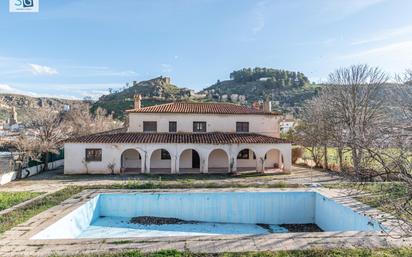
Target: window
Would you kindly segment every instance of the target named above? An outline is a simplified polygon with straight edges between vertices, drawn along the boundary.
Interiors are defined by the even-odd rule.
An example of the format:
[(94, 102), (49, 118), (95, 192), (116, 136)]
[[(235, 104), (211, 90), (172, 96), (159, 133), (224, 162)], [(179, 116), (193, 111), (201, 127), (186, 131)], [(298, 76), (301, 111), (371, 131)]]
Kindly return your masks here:
[(237, 157), (237, 159), (249, 159), (249, 149), (245, 149), (241, 151), (240, 151)]
[(206, 122), (193, 122), (193, 132), (206, 132)]
[(157, 122), (153, 121), (144, 121), (143, 124), (143, 131), (146, 132), (157, 132)]
[(249, 132), (249, 122), (236, 122), (236, 132)]
[(96, 161), (102, 161), (102, 149), (86, 149), (85, 154), (85, 159), (87, 162)]
[(170, 121), (169, 124), (169, 132), (177, 132), (177, 122), (175, 121)]
[(170, 160), (171, 158), (171, 157), (168, 151), (163, 149), (161, 149), (161, 160)]

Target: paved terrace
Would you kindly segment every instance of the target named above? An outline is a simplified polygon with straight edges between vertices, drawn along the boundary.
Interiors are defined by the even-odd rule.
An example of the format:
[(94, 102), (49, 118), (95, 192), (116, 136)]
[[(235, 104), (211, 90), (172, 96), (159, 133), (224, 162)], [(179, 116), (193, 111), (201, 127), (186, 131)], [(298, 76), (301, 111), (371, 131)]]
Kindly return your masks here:
[(131, 180), (136, 180), (150, 182), (158, 182), (160, 176), (163, 183), (174, 183), (180, 180), (190, 181), (198, 183), (214, 183), (224, 186), (228, 186), (239, 183), (255, 185), (281, 182), (290, 184), (333, 183), (343, 182), (343, 178), (339, 176), (335, 173), (331, 173), (299, 166), (294, 166), (290, 174), (283, 174), (279, 173), (275, 174), (256, 175), (256, 173), (241, 172), (239, 176), (230, 176), (223, 174), (195, 174), (191, 175), (187, 174), (171, 175), (64, 175), (62, 169), (45, 172), (19, 181), (14, 181), (0, 187), (0, 191), (22, 191), (45, 192), (53, 192), (70, 185), (82, 186), (93, 185), (107, 185), (119, 183), (124, 183)]

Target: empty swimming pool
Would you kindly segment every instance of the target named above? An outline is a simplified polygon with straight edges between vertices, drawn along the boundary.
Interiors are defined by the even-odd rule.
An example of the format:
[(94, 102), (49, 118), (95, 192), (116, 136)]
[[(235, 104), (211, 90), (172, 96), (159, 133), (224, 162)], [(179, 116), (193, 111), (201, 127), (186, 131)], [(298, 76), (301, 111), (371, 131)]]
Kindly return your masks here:
[[(315, 191), (293, 192), (167, 192), (145, 193), (100, 193), (82, 205), (32, 237), (31, 239), (63, 239), (96, 238), (149, 237), (180, 236), (221, 235), (230, 234), (257, 234), (280, 233), (288, 232), (287, 225), (312, 224), (324, 231), (381, 231), (381, 226), (376, 220), (358, 213)], [(156, 218), (172, 218), (178, 222), (157, 223)], [(156, 221), (152, 223), (148, 222), (139, 223), (139, 220), (152, 220)]]

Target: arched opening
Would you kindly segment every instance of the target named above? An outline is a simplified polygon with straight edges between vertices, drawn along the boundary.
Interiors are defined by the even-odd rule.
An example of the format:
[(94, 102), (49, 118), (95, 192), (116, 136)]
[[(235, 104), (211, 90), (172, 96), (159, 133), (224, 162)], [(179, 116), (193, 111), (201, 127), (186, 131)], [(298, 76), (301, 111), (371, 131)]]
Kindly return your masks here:
[(135, 149), (127, 149), (122, 153), (121, 158), (121, 166), (122, 172), (127, 173), (140, 173), (141, 171), (142, 163), (142, 159), (139, 152)]
[(246, 148), (238, 152), (237, 159), (237, 170), (238, 172), (245, 171), (256, 171), (257, 167), (257, 158), (255, 153), (252, 149)]
[(210, 153), (208, 159), (208, 172), (211, 173), (225, 173), (229, 172), (229, 158), (227, 154), (224, 150), (220, 149), (216, 149), (211, 152)]
[(279, 149), (272, 149), (268, 151), (267, 151), (264, 158), (264, 165), (263, 165), (265, 173), (266, 172), (273, 172), (282, 171), (283, 169), (283, 157)]
[(179, 173), (200, 173), (200, 158), (199, 154), (196, 150), (192, 149), (186, 149), (180, 154), (179, 161)]
[(169, 152), (165, 149), (157, 149), (151, 154), (150, 161), (150, 173), (159, 174), (167, 174), (171, 173), (171, 156)]

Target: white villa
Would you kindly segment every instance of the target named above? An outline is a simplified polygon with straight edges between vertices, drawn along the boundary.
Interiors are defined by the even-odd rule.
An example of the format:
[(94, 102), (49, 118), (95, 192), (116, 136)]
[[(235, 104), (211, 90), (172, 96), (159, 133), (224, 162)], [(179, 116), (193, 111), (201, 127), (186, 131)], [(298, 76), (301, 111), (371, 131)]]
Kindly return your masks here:
[(249, 170), (261, 172), (268, 170), (282, 170), (287, 171), (291, 169), (291, 143), (280, 139), (279, 123), (282, 115), (271, 111), (270, 102), (265, 102), (260, 110), (239, 105), (227, 103), (209, 103), (177, 102), (147, 107), (141, 107), (141, 95), (136, 95), (134, 101), (134, 109), (127, 111), (128, 121), (125, 128), (117, 130), (70, 139), (64, 144), (64, 174), (97, 173), (107, 174), (112, 173), (155, 173), (160, 174), (236, 172)]

